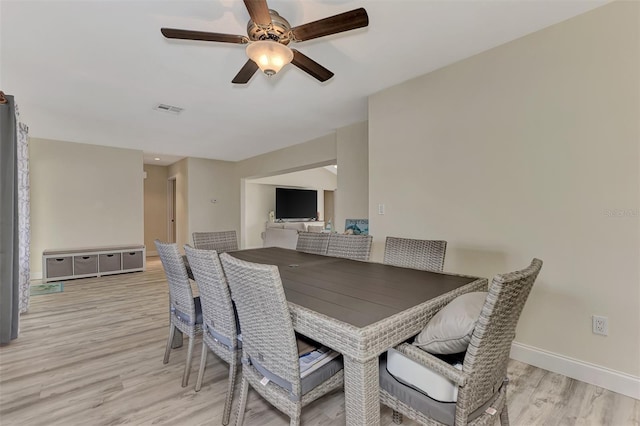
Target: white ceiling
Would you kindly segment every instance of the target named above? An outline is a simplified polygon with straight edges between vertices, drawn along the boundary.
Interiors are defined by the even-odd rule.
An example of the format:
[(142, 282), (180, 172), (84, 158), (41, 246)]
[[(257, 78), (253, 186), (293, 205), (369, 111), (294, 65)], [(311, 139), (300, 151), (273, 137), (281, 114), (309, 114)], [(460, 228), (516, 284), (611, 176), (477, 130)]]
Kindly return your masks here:
[[(0, 89), (15, 96), (32, 137), (141, 149), (151, 158), (165, 154), (231, 160), (239, 160), (322, 136), (338, 128), (367, 119), (367, 97), (371, 94), (600, 6), (606, 0), (475, 0), (471, 1), (449, 0), (433, 1), (379, 0), (361, 1), (339, 0), (269, 0), (268, 4), (295, 26), (360, 7), (368, 9), (370, 27), (297, 44), (296, 48), (335, 73), (332, 79), (322, 84), (290, 64), (271, 80), (258, 72), (246, 86), (231, 85), (231, 80), (247, 59), (242, 45), (164, 39), (159, 28), (168, 27), (245, 35), (248, 14), (241, 0), (155, 1), (77, 1), (46, 1), (2, 0), (0, 7)], [(152, 110), (159, 102), (184, 108), (180, 116)]]

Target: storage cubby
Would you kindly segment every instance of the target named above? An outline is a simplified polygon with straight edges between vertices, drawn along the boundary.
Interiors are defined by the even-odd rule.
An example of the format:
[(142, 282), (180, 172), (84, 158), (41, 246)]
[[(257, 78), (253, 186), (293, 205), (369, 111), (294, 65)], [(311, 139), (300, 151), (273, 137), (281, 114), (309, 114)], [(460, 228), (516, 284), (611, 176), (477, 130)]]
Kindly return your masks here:
[(109, 272), (118, 271), (122, 269), (121, 253), (108, 253), (104, 254), (99, 254), (99, 272), (104, 273)]
[(53, 278), (69, 276), (73, 274), (73, 265), (71, 256), (66, 256), (62, 257), (56, 256), (52, 258), (47, 258), (45, 262), (47, 272), (49, 277)]
[(43, 255), (43, 283), (54, 279), (58, 280), (114, 274), (139, 271), (144, 271), (146, 264), (146, 250), (144, 245), (127, 245), (123, 246), (117, 246), (69, 249), (63, 250), (44, 250)]
[(127, 252), (122, 253), (122, 260), (123, 270), (137, 269), (142, 267), (143, 263), (143, 257), (141, 251), (133, 251)]
[(73, 275), (77, 276), (84, 275), (93, 275), (97, 274), (98, 270), (98, 255), (81, 255), (73, 257)]

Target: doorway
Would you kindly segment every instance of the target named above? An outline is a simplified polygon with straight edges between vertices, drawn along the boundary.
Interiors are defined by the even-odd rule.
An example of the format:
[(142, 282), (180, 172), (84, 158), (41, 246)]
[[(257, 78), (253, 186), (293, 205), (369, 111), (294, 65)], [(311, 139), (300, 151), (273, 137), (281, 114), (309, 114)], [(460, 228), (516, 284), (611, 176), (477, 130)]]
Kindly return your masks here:
[(332, 225), (332, 230), (335, 225), (335, 220), (334, 213), (335, 215), (334, 200), (334, 192), (336, 191), (330, 190), (324, 190), (324, 209), (323, 213), (324, 215), (325, 227), (329, 229), (329, 221)]

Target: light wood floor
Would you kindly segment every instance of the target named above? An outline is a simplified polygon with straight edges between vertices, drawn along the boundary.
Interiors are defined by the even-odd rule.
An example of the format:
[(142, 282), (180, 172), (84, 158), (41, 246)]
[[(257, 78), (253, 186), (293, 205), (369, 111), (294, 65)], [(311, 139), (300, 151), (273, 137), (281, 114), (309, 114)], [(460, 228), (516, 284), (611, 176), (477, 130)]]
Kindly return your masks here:
[[(7, 346), (0, 348), (0, 422), (1, 426), (18, 425), (116, 425), (120, 424), (189, 425), (220, 424), (227, 374), (226, 364), (210, 354), (202, 390), (194, 393), (198, 362), (194, 359), (189, 387), (180, 387), (187, 346), (172, 351), (169, 364), (163, 366), (162, 359), (168, 328), (168, 305), (167, 286), (158, 258), (149, 258), (147, 272), (64, 282), (64, 293), (32, 296), (30, 313), (22, 316), (20, 337)], [(640, 402), (633, 399), (524, 364), (512, 360), (509, 370), (511, 379), (509, 411), (512, 425), (638, 425), (640, 421)], [(345, 424), (343, 392), (335, 392), (303, 409), (302, 424), (313, 425)], [(251, 391), (245, 421), (247, 425), (287, 425), (289, 420)], [(392, 425), (390, 410), (382, 408), (382, 425)], [(199, 358), (200, 342), (193, 351)], [(413, 425), (411, 421), (405, 420), (404, 424)]]

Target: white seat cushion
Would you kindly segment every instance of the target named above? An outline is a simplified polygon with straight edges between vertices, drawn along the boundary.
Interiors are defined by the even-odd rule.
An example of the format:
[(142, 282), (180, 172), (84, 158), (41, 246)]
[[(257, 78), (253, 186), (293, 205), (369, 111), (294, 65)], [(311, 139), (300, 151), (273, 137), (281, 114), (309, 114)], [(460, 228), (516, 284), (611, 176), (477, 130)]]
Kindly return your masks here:
[(280, 247), (295, 250), (297, 243), (298, 235), (298, 231), (294, 229), (267, 228), (265, 232), (264, 247)]
[[(392, 348), (387, 351), (387, 369), (390, 374), (399, 381), (420, 391), (432, 398), (438, 401), (445, 402), (457, 402), (458, 387), (451, 381), (437, 373), (418, 363), (406, 357), (401, 353)], [(453, 366), (461, 370), (463, 366), (458, 363)]]
[(284, 225), (284, 229), (294, 229), (298, 231), (304, 231), (306, 230), (305, 223), (300, 222), (296, 222), (288, 223), (290, 222), (285, 222)]

